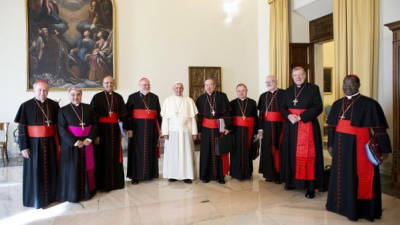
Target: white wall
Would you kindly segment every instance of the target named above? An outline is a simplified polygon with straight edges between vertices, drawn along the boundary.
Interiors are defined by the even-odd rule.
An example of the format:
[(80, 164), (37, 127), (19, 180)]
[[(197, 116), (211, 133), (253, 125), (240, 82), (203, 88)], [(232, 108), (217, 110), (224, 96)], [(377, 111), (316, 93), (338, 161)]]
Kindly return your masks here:
[[(249, 97), (257, 99), (260, 92), (264, 91), (264, 77), (268, 70), (268, 52), (269, 6), (265, 0), (203, 0), (199, 1), (177, 0), (115, 0), (117, 19), (117, 92), (121, 93), (126, 100), (129, 94), (137, 91), (137, 82), (140, 77), (146, 76), (152, 81), (152, 91), (159, 95), (161, 101), (170, 94), (173, 82), (178, 80), (188, 84), (188, 66), (222, 66), (223, 91), (227, 93), (229, 98), (235, 98), (234, 88), (238, 82), (246, 83), (249, 88)], [(32, 97), (34, 93), (26, 91), (27, 76), (26, 57), (26, 27), (25, 0), (13, 0), (3, 4), (0, 10), (0, 21), (2, 50), (0, 56), (0, 62), (2, 85), (0, 92), (3, 107), (0, 111), (0, 121), (13, 121), (16, 112), (20, 103)], [(69, 102), (66, 91), (51, 91), (49, 97), (57, 100), (61, 99), (61, 107)], [(88, 103), (96, 91), (84, 91), (83, 101)], [(189, 94), (187, 88), (184, 94)]]
[[(126, 98), (131, 93), (137, 90), (137, 82), (140, 77), (145, 76), (149, 77), (152, 83), (152, 91), (159, 95), (161, 100), (171, 93), (172, 82), (179, 80), (188, 83), (188, 66), (222, 66), (223, 89), (231, 99), (235, 96), (234, 87), (239, 81), (248, 84), (250, 97), (257, 98), (260, 91), (259, 79), (263, 79), (268, 70), (268, 23), (269, 13), (267, 1), (261, 0), (254, 1), (236, 0), (206, 0), (198, 1), (176, 0), (116, 0), (117, 22), (117, 63), (118, 91)], [(20, 103), (30, 98), (32, 93), (26, 91), (26, 31), (25, 0), (9, 1), (0, 8), (0, 26), (3, 31), (0, 40), (3, 46), (0, 58), (1, 77), (5, 78), (0, 93), (4, 97), (2, 103), (8, 109), (0, 111), (0, 121), (12, 120)], [(49, 98), (62, 99), (61, 106), (69, 102), (65, 91), (49, 93)], [(95, 91), (84, 91), (84, 102), (89, 102)]]
[[(393, 70), (392, 72), (393, 64), (392, 43), (393, 39), (392, 37), (393, 33), (386, 27), (383, 25), (385, 24), (400, 20), (400, 15), (398, 11), (400, 7), (400, 1), (396, 0), (381, 0), (380, 13), (380, 27), (379, 60), (379, 68), (378, 91), (378, 100), (382, 107), (384, 111), (390, 127), (389, 134), (392, 138), (393, 134), (393, 129), (392, 131), (393, 123), (393, 96)], [(391, 168), (391, 160), (389, 160), (384, 163), (381, 173), (390, 174)]]
[(398, 11), (400, 7), (400, 1), (396, 0), (381, 0), (380, 15), (380, 22), (379, 65), (378, 93), (378, 100), (382, 106), (389, 124), (392, 124), (393, 110), (392, 104), (393, 98), (392, 93), (393, 95), (393, 78), (392, 80), (393, 72), (393, 64), (392, 43), (393, 39), (392, 37), (393, 33), (383, 24), (385, 24), (400, 20), (400, 15)]
[(289, 14), (290, 28), (290, 42), (293, 43), (309, 43), (310, 40), (309, 35), (309, 21), (304, 17), (295, 11), (290, 10)]

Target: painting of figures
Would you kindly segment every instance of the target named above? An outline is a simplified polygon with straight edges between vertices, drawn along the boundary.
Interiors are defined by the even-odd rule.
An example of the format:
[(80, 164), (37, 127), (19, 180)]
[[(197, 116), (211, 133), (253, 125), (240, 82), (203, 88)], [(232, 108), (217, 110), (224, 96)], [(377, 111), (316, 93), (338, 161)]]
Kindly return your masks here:
[(114, 47), (115, 46), (114, 39), (114, 7), (113, 0), (27, 0), (28, 44), (28, 89), (32, 89), (33, 83), (38, 80), (46, 80), (49, 84), (50, 88), (55, 88), (64, 89), (73, 86), (77, 86), (83, 88), (97, 88), (101, 87), (102, 80), (105, 76), (110, 75), (115, 76)]

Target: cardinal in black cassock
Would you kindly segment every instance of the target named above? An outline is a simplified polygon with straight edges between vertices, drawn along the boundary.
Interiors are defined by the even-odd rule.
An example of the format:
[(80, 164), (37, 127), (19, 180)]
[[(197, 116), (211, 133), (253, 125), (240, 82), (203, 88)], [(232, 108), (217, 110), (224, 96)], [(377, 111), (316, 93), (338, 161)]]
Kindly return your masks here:
[(318, 86), (306, 82), (306, 73), (302, 67), (295, 67), (292, 72), (292, 77), (295, 84), (285, 90), (280, 107), (284, 118), (286, 119), (284, 123), (281, 162), (281, 178), (285, 185), (285, 189), (306, 189), (306, 198), (315, 198), (315, 189), (323, 189), (323, 166), (322, 143), (320, 128), (317, 118), (322, 111), (322, 100)]
[(154, 178), (158, 178), (158, 159), (160, 155), (160, 144), (159, 140), (161, 121), (160, 110), (160, 105), (158, 96), (150, 92), (150, 81), (146, 78), (142, 78), (139, 82), (140, 91), (130, 95), (127, 102), (126, 107), (128, 112), (131, 116), (128, 123), (124, 125), (124, 129), (128, 130), (129, 136), (133, 136), (129, 139), (128, 148), (128, 165), (127, 176), (132, 180), (132, 184), (137, 184), (141, 180), (150, 180)]
[(57, 174), (58, 168), (57, 161), (59, 153), (59, 149), (56, 124), (57, 124), (57, 115), (60, 107), (57, 102), (47, 98), (48, 86), (46, 82), (39, 81), (34, 84), (35, 98), (27, 101), (21, 105), (15, 118), (15, 122), (18, 123), (19, 140), (19, 145), (21, 152), (24, 157), (23, 168), (23, 205), (27, 207), (43, 208), (57, 200)]
[[(200, 157), (200, 179), (206, 183), (212, 180), (217, 180), (220, 184), (225, 184), (224, 177), (229, 171), (229, 158), (228, 154), (217, 155), (216, 148), (217, 138), (221, 135), (220, 131), (225, 134), (228, 134), (231, 127), (230, 107), (228, 99), (225, 93), (217, 91), (215, 91), (215, 82), (211, 79), (207, 79), (205, 82), (205, 93), (198, 97), (196, 101), (196, 105), (198, 109), (198, 129), (201, 136)], [(221, 125), (222, 120), (225, 126), (224, 131)]]
[(249, 179), (252, 177), (253, 169), (253, 156), (255, 149), (252, 148), (253, 135), (257, 133), (258, 128), (257, 107), (256, 101), (250, 98), (247, 98), (247, 87), (243, 84), (237, 84), (236, 90), (238, 97), (230, 102), (232, 121), (232, 130), (235, 136), (235, 149), (230, 154), (230, 176), (239, 180)]
[(125, 182), (123, 164), (123, 159), (121, 141), (121, 130), (118, 122), (122, 122), (126, 123), (128, 114), (126, 108), (123, 98), (121, 95), (113, 91), (114, 82), (112, 76), (106, 76), (103, 80), (104, 91), (98, 93), (92, 98), (91, 105), (99, 119), (97, 125), (97, 132), (99, 139), (99, 144), (95, 146), (96, 185), (99, 190), (106, 191), (123, 188)]
[(58, 117), (58, 129), (60, 134), (61, 146), (60, 168), (59, 179), (59, 195), (61, 201), (77, 202), (90, 199), (94, 194), (96, 189), (95, 182), (95, 170), (93, 150), (93, 142), (96, 135), (96, 128), (97, 118), (93, 110), (90, 105), (81, 103), (82, 91), (76, 88), (71, 88), (69, 92), (71, 99), (71, 103), (61, 108)]
[(281, 183), (280, 174), (280, 167), (281, 147), (283, 135), (283, 123), (284, 119), (280, 111), (279, 104), (283, 95), (283, 90), (277, 88), (277, 81), (275, 76), (267, 76), (266, 81), (267, 87), (269, 90), (261, 95), (258, 102), (259, 118), (259, 132), (261, 132), (263, 137), (262, 141), (260, 158), (259, 171), (267, 181), (272, 182)]
[(365, 147), (371, 136), (372, 130), (379, 145), (379, 148), (385, 159), (391, 151), (391, 144), (386, 130), (388, 127), (384, 113), (378, 102), (359, 93), (360, 81), (358, 77), (354, 75), (347, 75), (343, 82), (343, 90), (346, 96), (334, 102), (328, 117), (329, 132), (328, 137), (328, 147), (329, 151), (332, 156), (332, 162), (327, 202), (326, 206), (327, 210), (346, 216), (351, 220), (356, 220), (360, 218), (364, 218), (372, 221), (381, 217), (382, 213), (382, 207), (379, 166), (374, 166), (368, 159)]

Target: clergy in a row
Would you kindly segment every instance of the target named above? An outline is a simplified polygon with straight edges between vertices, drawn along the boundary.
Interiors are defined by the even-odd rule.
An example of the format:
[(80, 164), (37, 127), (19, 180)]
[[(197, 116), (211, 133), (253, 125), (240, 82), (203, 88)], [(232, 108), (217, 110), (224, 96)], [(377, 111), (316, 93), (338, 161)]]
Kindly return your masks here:
[(59, 195), (58, 200), (62, 201), (77, 202), (90, 199), (94, 194), (96, 190), (95, 177), (95, 167), (93, 141), (97, 135), (97, 117), (90, 105), (82, 103), (82, 90), (78, 88), (73, 87), (68, 90), (71, 102), (60, 109), (58, 116), (58, 127), (61, 143), (61, 147), (59, 181)]
[(328, 143), (328, 150), (332, 157), (332, 163), (326, 207), (328, 210), (345, 216), (349, 219), (354, 221), (363, 218), (372, 221), (381, 217), (382, 213), (382, 204), (379, 163), (368, 157), (365, 147), (369, 141), (373, 141), (373, 144), (377, 146), (382, 155), (380, 159), (381, 162), (386, 159), (392, 150), (390, 140), (386, 131), (388, 127), (384, 113), (378, 102), (371, 98), (361, 95), (359, 91), (360, 85), (360, 79), (355, 75), (348, 75), (344, 78), (342, 87), (345, 95), (346, 96), (334, 102), (330, 111), (327, 122), (329, 126)]
[(230, 114), (231, 111), (229, 102), (226, 94), (216, 90), (215, 80), (211, 79), (206, 79), (204, 82), (205, 93), (199, 96), (196, 101), (196, 105), (198, 110), (198, 122), (199, 138), (201, 139), (200, 150), (200, 180), (205, 183), (207, 183), (211, 180), (217, 180), (221, 185), (225, 183), (224, 177), (229, 171), (229, 154), (217, 154), (217, 139), (222, 135), (226, 135), (232, 130), (232, 122)]
[(122, 96), (114, 91), (114, 80), (112, 76), (106, 76), (103, 80), (103, 86), (104, 90), (94, 95), (90, 104), (98, 117), (97, 129), (98, 127), (95, 149), (96, 186), (98, 190), (103, 191), (111, 191), (111, 190), (124, 188), (125, 181), (123, 163), (123, 158), (121, 142), (121, 131), (119, 123), (127, 123), (128, 117), (128, 113)]
[(129, 116), (127, 123), (124, 123), (124, 127), (127, 131), (129, 139), (128, 146), (128, 162), (127, 175), (131, 180), (132, 184), (137, 184), (141, 181), (146, 180), (151, 180), (159, 177), (158, 162), (160, 155), (160, 140), (161, 116), (160, 112), (161, 110), (158, 96), (150, 92), (150, 81), (146, 78), (141, 78), (139, 81), (139, 91), (134, 93), (129, 96), (126, 106)]
[(186, 183), (192, 183), (192, 181), (196, 176), (195, 171), (196, 171), (193, 140), (196, 140), (198, 132), (197, 129), (196, 116), (198, 112), (193, 100), (189, 97), (183, 96), (184, 86), (182, 82), (176, 82), (173, 87), (174, 94), (166, 98), (162, 105), (161, 114), (163, 120), (162, 125), (162, 134), (165, 141), (164, 146), (163, 177), (169, 179), (170, 183), (181, 179)]
[(284, 118), (280, 110), (280, 103), (283, 96), (284, 90), (277, 88), (277, 81), (276, 77), (272, 75), (267, 75), (265, 83), (267, 91), (260, 96), (258, 103), (259, 116), (258, 121), (259, 126), (258, 135), (262, 140), (260, 157), (259, 168), (259, 173), (261, 173), (267, 182), (274, 182), (280, 185), (281, 181), (280, 173), (281, 159), (281, 149), (283, 137), (283, 126)]

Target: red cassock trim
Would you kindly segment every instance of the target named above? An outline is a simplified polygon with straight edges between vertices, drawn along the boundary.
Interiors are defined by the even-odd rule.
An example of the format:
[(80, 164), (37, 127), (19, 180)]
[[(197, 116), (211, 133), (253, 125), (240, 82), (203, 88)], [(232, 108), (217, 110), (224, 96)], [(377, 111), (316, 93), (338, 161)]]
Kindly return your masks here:
[[(296, 170), (295, 179), (300, 180), (315, 180), (315, 149), (313, 129), (312, 122), (310, 121), (305, 123), (299, 120), (298, 125), (297, 135), (296, 156)], [(303, 109), (293, 109), (289, 108), (289, 112), (296, 115), (300, 115), (307, 110)]]
[(336, 132), (344, 133), (354, 135), (356, 136), (357, 146), (357, 162), (358, 188), (358, 199), (364, 199), (371, 200), (373, 197), (373, 188), (374, 168), (372, 163), (368, 159), (365, 149), (365, 144), (369, 141), (370, 135), (369, 128), (352, 126), (350, 120), (339, 120), (336, 128)]
[(42, 138), (53, 137), (55, 138), (56, 150), (57, 159), (57, 163), (59, 163), (60, 155), (60, 146), (58, 138), (57, 128), (55, 125), (45, 126), (37, 126), (29, 125), (31, 126), (27, 126), (28, 136), (34, 138)]
[[(211, 129), (217, 129), (219, 128), (218, 123), (218, 119), (210, 119), (203, 117), (202, 122), (202, 126)], [(222, 165), (223, 175), (225, 176), (230, 170), (230, 165), (229, 158), (228, 154), (223, 154), (220, 156), (222, 161)]]
[[(132, 111), (132, 118), (137, 119), (148, 119), (155, 120), (157, 128), (157, 132), (159, 136), (160, 133), (160, 127), (157, 118), (157, 111), (155, 110), (136, 109), (135, 109), (133, 110)], [(161, 144), (159, 140), (157, 146), (157, 157), (160, 158), (160, 148)]]
[(118, 114), (114, 112), (110, 115), (112, 116), (102, 117), (100, 117), (99, 120), (100, 123), (116, 123), (120, 122), (118, 120)]
[[(280, 112), (265, 112), (264, 117), (264, 121), (269, 122), (282, 122), (285, 120)], [(272, 153), (274, 157), (274, 163), (275, 169), (279, 174), (280, 170), (280, 159), (281, 151), (275, 147), (275, 144), (273, 144), (272, 147)], [(283, 130), (281, 130), (281, 133), (279, 139), (280, 140), (279, 143), (282, 143), (283, 135)], [(272, 140), (273, 142), (275, 141), (273, 140)]]
[(248, 149), (250, 152), (251, 141), (253, 133), (254, 123), (254, 118), (252, 117), (245, 117), (245, 118), (238, 116), (234, 116), (233, 119), (233, 125), (236, 126), (247, 127), (248, 129)]
[(281, 113), (279, 112), (265, 112), (264, 117), (264, 121), (275, 122), (283, 122), (284, 120), (284, 119)]

